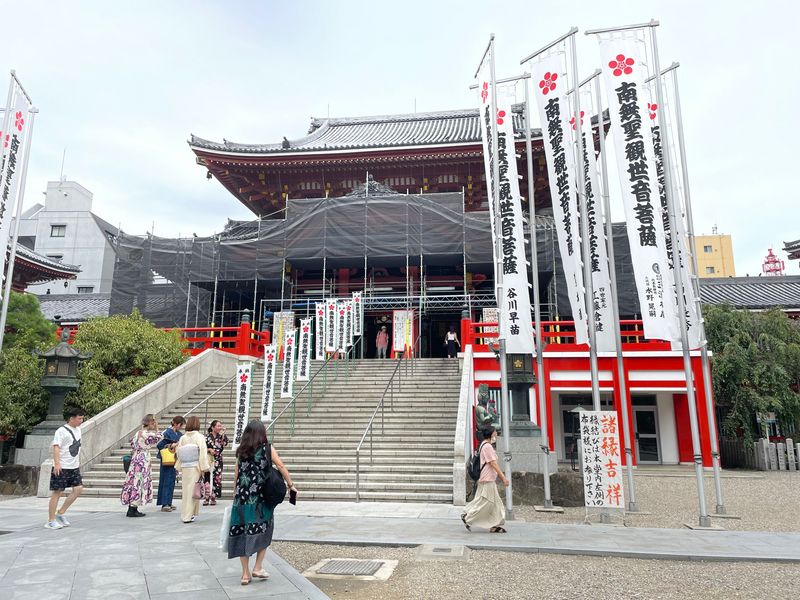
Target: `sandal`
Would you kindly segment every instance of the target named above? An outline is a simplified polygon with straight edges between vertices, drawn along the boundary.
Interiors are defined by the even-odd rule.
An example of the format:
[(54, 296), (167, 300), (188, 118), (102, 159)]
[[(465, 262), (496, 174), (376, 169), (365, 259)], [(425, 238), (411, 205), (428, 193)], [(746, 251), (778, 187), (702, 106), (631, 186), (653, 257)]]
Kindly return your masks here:
[(464, 524), (465, 528), (469, 531), (471, 531), (471, 529), (469, 525), (466, 521), (466, 513), (462, 514), (461, 515), (461, 519)]
[(258, 579), (265, 580), (269, 579), (270, 577), (269, 573), (262, 569), (261, 571), (254, 571), (252, 572), (252, 576)]
[(209, 504), (209, 500), (207, 499), (205, 499), (202, 504), (204, 506), (208, 506)]
[(214, 498), (213, 497), (210, 501), (210, 505), (213, 506), (215, 506), (217, 503), (216, 499)]
[(507, 533), (507, 532), (503, 527), (497, 526), (496, 527), (492, 527), (489, 531), (491, 533)]
[(241, 579), (241, 585), (244, 586), (248, 585), (252, 579), (243, 577)]

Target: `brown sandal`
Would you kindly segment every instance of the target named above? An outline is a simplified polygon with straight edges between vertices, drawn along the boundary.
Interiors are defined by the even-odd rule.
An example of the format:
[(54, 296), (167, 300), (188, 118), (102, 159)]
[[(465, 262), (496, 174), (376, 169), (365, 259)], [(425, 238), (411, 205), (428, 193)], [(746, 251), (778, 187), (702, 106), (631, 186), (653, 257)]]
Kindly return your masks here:
[(488, 531), (491, 533), (507, 533), (507, 532), (503, 527), (497, 526), (498, 527), (493, 527)]

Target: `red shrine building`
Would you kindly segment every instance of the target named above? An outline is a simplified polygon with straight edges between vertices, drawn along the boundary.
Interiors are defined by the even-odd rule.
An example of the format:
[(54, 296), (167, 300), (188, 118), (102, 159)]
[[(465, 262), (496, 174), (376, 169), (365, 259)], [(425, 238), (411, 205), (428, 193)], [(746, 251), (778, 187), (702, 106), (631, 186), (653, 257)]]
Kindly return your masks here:
[[(380, 213), (354, 211), (354, 219), (364, 219), (364, 263), (329, 252), (324, 258), (309, 242), (305, 255), (295, 254), (289, 270), (285, 258), (292, 250), (291, 238), (284, 247), (284, 263), (269, 267), (282, 273), (280, 308), (284, 308), (288, 279), (293, 289), (289, 305), (302, 310), (304, 298), (313, 299), (364, 289), (367, 355), (372, 355), (371, 338), (392, 310), (411, 307), (416, 310), (414, 335), (426, 338), (420, 351), (423, 356), (441, 356), (441, 340), (449, 324), (458, 324), (462, 348), (473, 347), (474, 388), (485, 382), (496, 399), (499, 386), (499, 367), (487, 344), (491, 337), (481, 311), (494, 305), (486, 184), (477, 109), (372, 117), (313, 119), (306, 136), (269, 144), (214, 142), (192, 135), (189, 146), (209, 179), (216, 179), (238, 200), (252, 211), (259, 224), (229, 223), (229, 239), (241, 248), (242, 240), (272, 238), (263, 229), (268, 221), (286, 220), (285, 235), (314, 237), (292, 222), (293, 200), (312, 211), (326, 205), (341, 213), (372, 196), (368, 181), (375, 180), (384, 203)], [(549, 191), (540, 132), (533, 130), (533, 167), (541, 286), (543, 290), (545, 322), (544, 373), (535, 374), (547, 393), (547, 415), (538, 414), (535, 386), (513, 398), (513, 419), (533, 421), (548, 427), (551, 448), (561, 460), (567, 460), (578, 431), (577, 408), (591, 409), (591, 381), (587, 347), (573, 344), (569, 316), (558, 308), (566, 306), (555, 244)], [(622, 435), (633, 442), (634, 461), (644, 464), (673, 464), (694, 462), (682, 355), (664, 342), (645, 339), (631, 287), (630, 266), (619, 268), (622, 315), (624, 319), (624, 370), (628, 393), (624, 401), (631, 416), (631, 429)], [(380, 226), (371, 221), (391, 213), (394, 229), (410, 228), (409, 213), (391, 212), (393, 205), (405, 203), (409, 194), (424, 198), (431, 211), (458, 209), (464, 214), (452, 248), (438, 253), (421, 250), (410, 262), (407, 244), (405, 261), (379, 248)], [(275, 293), (277, 283), (257, 273), (252, 284), (205, 274), (206, 281), (190, 280), (186, 319), (195, 311), (190, 291), (199, 285), (208, 294), (226, 288), (225, 300), (215, 299), (215, 310), (243, 294), (245, 301), (234, 308), (257, 306), (262, 296)], [(704, 466), (711, 466), (710, 416), (706, 412), (699, 350), (691, 355)], [(620, 411), (622, 406), (614, 354), (598, 357), (603, 409)], [(521, 191), (527, 195), (527, 172), (521, 108), (515, 107), (514, 119)], [(615, 239), (624, 237), (624, 223), (615, 225)], [(225, 321), (212, 310), (211, 321)], [(627, 256), (622, 243), (616, 255)], [(425, 229), (420, 208), (420, 230)], [(165, 278), (178, 282), (177, 274)], [(198, 254), (194, 241), (192, 255)]]

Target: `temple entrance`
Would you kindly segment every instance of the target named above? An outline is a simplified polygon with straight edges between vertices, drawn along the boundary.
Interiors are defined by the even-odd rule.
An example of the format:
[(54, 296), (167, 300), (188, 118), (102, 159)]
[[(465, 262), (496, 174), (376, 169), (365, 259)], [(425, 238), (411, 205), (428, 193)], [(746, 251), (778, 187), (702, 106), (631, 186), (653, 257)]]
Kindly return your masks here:
[(445, 337), (451, 325), (455, 326), (455, 329), (460, 341), (461, 336), (460, 327), (460, 313), (441, 314), (437, 313), (427, 317), (428, 327), (423, 321), (423, 334), (427, 339), (423, 339), (421, 343), (427, 351), (421, 355), (425, 357), (436, 358), (447, 358), (447, 353), (445, 341)]

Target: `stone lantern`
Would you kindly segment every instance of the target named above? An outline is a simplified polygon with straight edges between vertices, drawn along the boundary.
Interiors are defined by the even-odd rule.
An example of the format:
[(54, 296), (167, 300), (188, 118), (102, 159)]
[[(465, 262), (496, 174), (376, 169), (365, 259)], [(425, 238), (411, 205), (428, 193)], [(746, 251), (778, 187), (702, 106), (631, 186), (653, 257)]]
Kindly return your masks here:
[(32, 430), (32, 435), (52, 435), (64, 422), (63, 414), (65, 397), (67, 393), (78, 388), (77, 373), (79, 363), (90, 358), (92, 354), (84, 354), (69, 344), (70, 330), (65, 328), (62, 333), (59, 343), (54, 347), (43, 352), (36, 352), (37, 356), (45, 360), (45, 374), (41, 380), (41, 385), (50, 393), (50, 399), (47, 417), (44, 421), (35, 426)]

